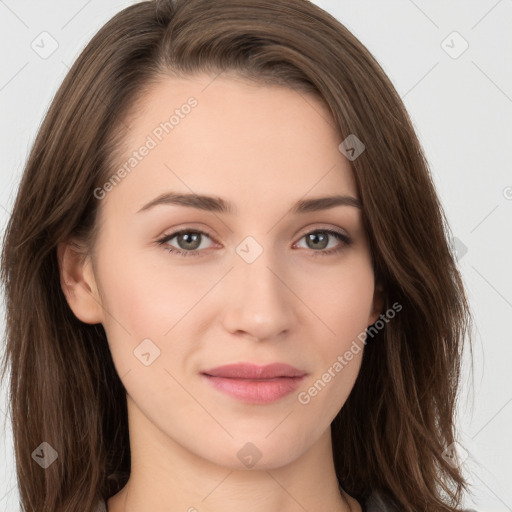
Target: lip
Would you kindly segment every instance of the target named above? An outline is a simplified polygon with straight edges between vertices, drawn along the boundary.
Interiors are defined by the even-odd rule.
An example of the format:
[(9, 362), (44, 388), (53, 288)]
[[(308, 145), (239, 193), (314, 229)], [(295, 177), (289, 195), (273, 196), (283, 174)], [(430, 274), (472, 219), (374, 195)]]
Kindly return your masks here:
[(307, 373), (285, 363), (277, 363), (261, 366), (250, 363), (239, 363), (226, 365), (202, 371), (200, 375), (210, 383), (214, 388), (239, 400), (247, 403), (258, 404), (272, 403), (295, 391), (305, 377)]

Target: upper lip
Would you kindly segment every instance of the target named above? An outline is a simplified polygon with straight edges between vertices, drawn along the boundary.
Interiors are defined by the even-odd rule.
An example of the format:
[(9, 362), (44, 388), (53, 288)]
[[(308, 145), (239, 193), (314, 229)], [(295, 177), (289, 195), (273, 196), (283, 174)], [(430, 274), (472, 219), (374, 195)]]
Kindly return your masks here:
[(211, 376), (218, 377), (245, 379), (268, 379), (282, 377), (302, 377), (307, 373), (290, 365), (283, 363), (274, 363), (261, 366), (250, 363), (238, 363), (220, 366), (202, 371), (201, 373)]

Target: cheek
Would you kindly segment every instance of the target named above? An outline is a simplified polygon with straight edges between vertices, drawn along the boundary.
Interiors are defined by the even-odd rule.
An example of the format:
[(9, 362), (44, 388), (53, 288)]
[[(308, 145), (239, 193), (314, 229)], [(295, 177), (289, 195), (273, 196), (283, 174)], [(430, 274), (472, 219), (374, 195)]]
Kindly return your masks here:
[[(161, 273), (162, 268), (151, 264), (150, 258), (140, 250), (127, 249), (123, 251), (105, 250), (102, 263), (99, 267), (99, 279), (101, 283), (105, 316), (104, 326), (115, 364), (120, 377), (129, 373), (132, 380), (140, 378), (144, 381), (153, 379), (154, 372), (168, 370), (173, 373), (182, 371), (180, 364), (188, 360), (191, 351), (197, 350), (199, 345), (190, 346), (182, 342), (197, 334), (203, 321), (200, 300), (212, 288), (212, 275), (192, 275), (193, 267), (165, 267), (165, 273)], [(153, 383), (158, 389), (160, 376)], [(167, 254), (162, 249), (163, 259)], [(145, 362), (151, 363), (147, 368)]]
[[(102, 287), (105, 291), (104, 304), (112, 318), (106, 318), (108, 325), (116, 320), (129, 330), (140, 335), (161, 337), (189, 311), (211, 284), (207, 281), (202, 281), (190, 275), (190, 271), (177, 266), (173, 269), (171, 265), (163, 268), (155, 264), (145, 251), (127, 247), (126, 251), (111, 251), (109, 258), (107, 250), (101, 269), (101, 279)], [(166, 254), (163, 249), (154, 249), (162, 252), (159, 258), (165, 258)], [(193, 277), (193, 286), (190, 285)]]
[(304, 287), (309, 287), (308, 298), (312, 309), (319, 312), (319, 318), (323, 320), (330, 332), (331, 348), (339, 350), (366, 329), (373, 309), (374, 285), (374, 273), (369, 258), (359, 255), (346, 259), (345, 264), (321, 274), (322, 278), (314, 288), (305, 282)]
[(365, 342), (365, 334), (373, 308), (374, 276), (370, 260), (365, 258), (353, 259), (350, 263), (325, 276), (313, 293), (309, 295), (311, 309), (318, 311), (319, 325), (316, 330), (316, 352), (318, 356), (317, 371), (307, 383), (305, 401), (315, 398), (316, 406), (328, 407), (333, 417), (348, 396), (359, 373)]

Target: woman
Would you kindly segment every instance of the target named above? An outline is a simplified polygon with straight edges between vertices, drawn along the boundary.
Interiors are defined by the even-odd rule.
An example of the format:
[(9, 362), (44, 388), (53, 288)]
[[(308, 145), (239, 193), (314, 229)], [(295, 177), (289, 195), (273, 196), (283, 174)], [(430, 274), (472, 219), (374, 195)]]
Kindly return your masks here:
[(101, 29), (78, 58), (55, 97), (31, 151), (5, 237), (1, 267), (7, 302), (7, 365), (11, 371), (11, 409), (20, 495), (25, 511), (245, 510), (458, 511), (467, 485), (456, 456), (454, 412), (463, 342), (470, 319), (462, 282), (450, 250), (446, 223), (419, 143), (400, 98), (374, 58), (346, 28), (321, 9), (304, 0), (167, 0), (136, 3), (118, 14)]

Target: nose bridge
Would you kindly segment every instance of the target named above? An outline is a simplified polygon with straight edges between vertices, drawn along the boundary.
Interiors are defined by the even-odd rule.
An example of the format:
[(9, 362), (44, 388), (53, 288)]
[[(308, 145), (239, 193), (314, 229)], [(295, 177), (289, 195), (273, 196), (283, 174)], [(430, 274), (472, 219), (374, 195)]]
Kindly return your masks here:
[(235, 264), (231, 277), (228, 303), (224, 319), (225, 327), (232, 333), (242, 331), (260, 340), (277, 336), (282, 332), (291, 328), (294, 322), (293, 295), (283, 282), (289, 279), (287, 272), (279, 270), (286, 267), (278, 265), (275, 250), (271, 247), (265, 247), (252, 237), (247, 237), (236, 247)]

